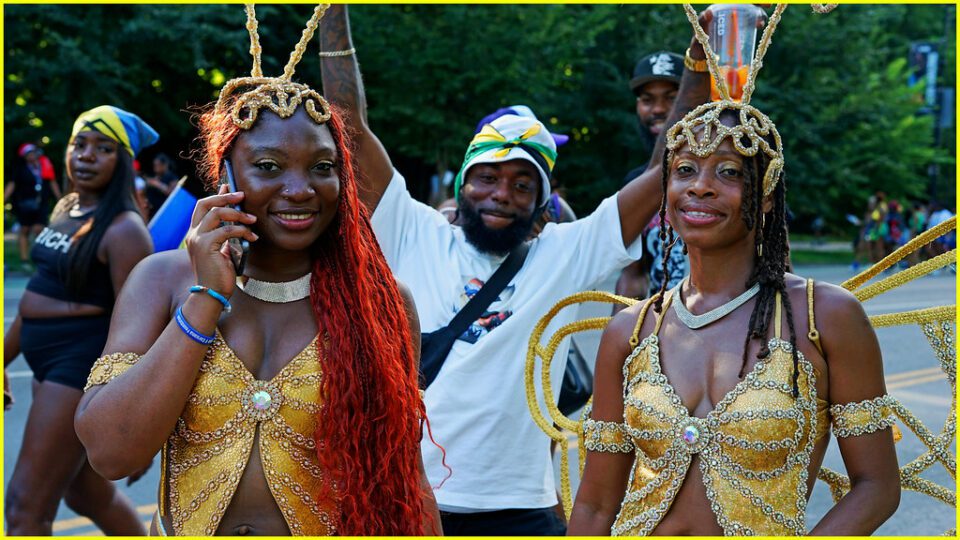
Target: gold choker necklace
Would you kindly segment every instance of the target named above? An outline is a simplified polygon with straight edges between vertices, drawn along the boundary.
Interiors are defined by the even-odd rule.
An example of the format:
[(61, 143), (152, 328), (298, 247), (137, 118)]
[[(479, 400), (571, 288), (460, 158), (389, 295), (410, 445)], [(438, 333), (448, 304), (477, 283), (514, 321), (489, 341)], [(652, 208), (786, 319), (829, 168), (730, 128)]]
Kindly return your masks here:
[(287, 282), (270, 282), (258, 280), (248, 276), (245, 282), (239, 276), (236, 281), (237, 285), (244, 293), (262, 301), (273, 303), (286, 303), (300, 300), (310, 296), (310, 288), (311, 272), (295, 280)]

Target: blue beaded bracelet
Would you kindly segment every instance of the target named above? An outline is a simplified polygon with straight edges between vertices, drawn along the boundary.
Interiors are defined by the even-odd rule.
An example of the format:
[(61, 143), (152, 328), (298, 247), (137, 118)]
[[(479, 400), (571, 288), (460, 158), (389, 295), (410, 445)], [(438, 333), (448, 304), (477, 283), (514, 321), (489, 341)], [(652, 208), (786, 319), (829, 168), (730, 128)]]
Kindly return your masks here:
[(186, 320), (182, 312), (182, 306), (177, 308), (175, 318), (181, 330), (190, 338), (196, 342), (205, 345), (210, 345), (215, 339), (215, 335), (206, 335), (193, 328)]
[(220, 302), (224, 307), (224, 311), (227, 313), (231, 313), (232, 307), (228, 299), (216, 291), (207, 287), (198, 285), (195, 285), (189, 288), (189, 293), (205, 293)]

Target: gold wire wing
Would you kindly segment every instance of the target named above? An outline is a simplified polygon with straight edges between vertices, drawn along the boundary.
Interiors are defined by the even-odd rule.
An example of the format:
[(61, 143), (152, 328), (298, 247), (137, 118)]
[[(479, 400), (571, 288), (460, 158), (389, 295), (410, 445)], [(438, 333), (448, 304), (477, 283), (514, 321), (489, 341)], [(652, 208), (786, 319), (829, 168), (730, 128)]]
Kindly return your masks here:
[[(890, 403), (897, 417), (923, 443), (927, 451), (900, 468), (901, 489), (919, 492), (956, 509), (956, 495), (954, 489), (936, 483), (919, 476), (938, 462), (943, 466), (956, 484), (956, 460), (955, 447), (956, 421), (956, 347), (955, 336), (956, 304), (877, 315), (870, 317), (871, 324), (876, 328), (917, 324), (932, 347), (950, 387), (951, 403), (946, 419), (938, 434), (934, 434), (917, 416), (899, 401), (891, 396)], [(956, 262), (956, 248), (868, 285), (868, 281), (938, 238), (956, 230), (956, 217), (927, 230), (871, 267), (840, 285), (852, 292), (862, 303), (925, 275)], [(824, 467), (818, 474), (818, 478), (828, 484), (835, 503), (850, 490), (850, 481), (847, 476)], [(944, 532), (945, 536), (955, 536), (956, 528)]]
[[(891, 397), (890, 404), (899, 420), (925, 445), (927, 451), (900, 468), (901, 488), (929, 496), (954, 508), (957, 502), (954, 490), (920, 477), (922, 473), (937, 463), (941, 463), (956, 482), (956, 461), (954, 448), (956, 427), (956, 354), (955, 331), (956, 305), (944, 305), (908, 311), (876, 315), (869, 318), (874, 328), (918, 324), (935, 352), (939, 365), (951, 387), (952, 403), (946, 420), (939, 433), (935, 434), (901, 402)], [(637, 300), (599, 291), (589, 291), (575, 294), (561, 300), (538, 321), (529, 340), (525, 371), (526, 397), (534, 421), (561, 449), (561, 497), (568, 520), (573, 502), (567, 447), (571, 435), (576, 434), (578, 441), (578, 473), (582, 474), (586, 453), (582, 420), (574, 420), (562, 414), (557, 407), (550, 382), (553, 357), (562, 340), (575, 333), (605, 328), (612, 317), (599, 317), (575, 321), (560, 328), (543, 344), (544, 333), (556, 315), (563, 309), (587, 302), (633, 305)], [(956, 249), (885, 278), (873, 284), (864, 286), (867, 281), (937, 238), (956, 229), (956, 217), (920, 235), (869, 269), (842, 284), (862, 302), (891, 290), (935, 270), (956, 262)], [(850, 490), (850, 481), (847, 476), (825, 467), (818, 474), (818, 479), (827, 483), (835, 503)], [(548, 414), (543, 413), (537, 390), (538, 383)], [(541, 362), (539, 379), (535, 378), (538, 358)], [(944, 535), (955, 536), (953, 528)]]
[[(569, 296), (560, 301), (538, 321), (530, 337), (525, 368), (525, 382), (528, 405), (534, 421), (552, 440), (559, 444), (561, 460), (560, 472), (561, 480), (561, 497), (565, 514), (568, 520), (572, 509), (572, 494), (567, 447), (569, 434), (576, 434), (578, 438), (578, 472), (582, 474), (586, 453), (581, 420), (574, 420), (564, 415), (557, 407), (557, 401), (553, 394), (550, 376), (552, 361), (557, 349), (564, 338), (575, 333), (592, 330), (603, 330), (607, 325), (612, 317), (599, 317), (580, 320), (566, 325), (556, 331), (545, 345), (541, 345), (541, 338), (554, 317), (564, 308), (585, 302), (599, 302), (632, 305), (638, 300), (600, 291), (586, 291)], [(549, 418), (543, 414), (536, 390), (538, 381), (541, 389)], [(542, 362), (539, 381), (535, 380), (535, 370), (538, 357)]]

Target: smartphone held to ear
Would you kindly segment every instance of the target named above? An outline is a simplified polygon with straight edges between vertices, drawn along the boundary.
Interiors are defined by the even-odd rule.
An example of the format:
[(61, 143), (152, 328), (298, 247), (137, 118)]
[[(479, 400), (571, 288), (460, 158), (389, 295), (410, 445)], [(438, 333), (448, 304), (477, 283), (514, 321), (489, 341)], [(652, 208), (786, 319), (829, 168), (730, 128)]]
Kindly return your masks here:
[[(238, 238), (230, 238), (228, 241), (228, 251), (237, 276), (242, 276), (249, 251), (249, 240)], [(224, 159), (224, 167), (226, 174), (226, 182), (230, 192), (238, 192), (236, 182), (230, 160)], [(236, 204), (231, 207), (239, 212), (243, 211), (240, 204)], [(224, 222), (222, 226), (232, 225), (232, 222)]]

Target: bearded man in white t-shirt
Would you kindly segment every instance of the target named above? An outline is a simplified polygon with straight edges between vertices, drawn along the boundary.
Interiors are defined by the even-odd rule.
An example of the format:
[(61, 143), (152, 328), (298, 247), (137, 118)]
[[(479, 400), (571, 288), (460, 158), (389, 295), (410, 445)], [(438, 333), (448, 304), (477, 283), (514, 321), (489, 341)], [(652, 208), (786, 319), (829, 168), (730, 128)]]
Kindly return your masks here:
[[(523, 373), (528, 339), (537, 320), (561, 298), (596, 286), (641, 256), (641, 243), (636, 240), (659, 206), (662, 194), (660, 166), (656, 166), (603, 202), (590, 216), (571, 223), (548, 224), (531, 243), (524, 264), (483, 314), (457, 339), (424, 397), (434, 439), (446, 452), (427, 442), (421, 446), (425, 467), (439, 504), (445, 535), (560, 535), (566, 531), (557, 506), (549, 439), (534, 424), (526, 403)], [(550, 192), (549, 180), (556, 158), (556, 146), (546, 127), (535, 119), (507, 114), (486, 125), (471, 142), (454, 184), (461, 214), (453, 225), (442, 214), (412, 198), (400, 173), (393, 169), (389, 157), (366, 123), (365, 100), (344, 5), (332, 5), (321, 23), (321, 64), (325, 97), (348, 112), (356, 135), (356, 161), (364, 174), (360, 191), (382, 250), (393, 272), (413, 292), (422, 332), (432, 332), (445, 326), (486, 282), (513, 248), (525, 241)], [(687, 71), (668, 125), (708, 98), (708, 76)], [(576, 310), (567, 310), (555, 318), (547, 334), (572, 321)], [(551, 372), (554, 395), (558, 395), (565, 366), (559, 361)], [(693, 58), (705, 58), (702, 49), (694, 40), (690, 53)], [(554, 358), (567, 358), (567, 344), (562, 345)]]

